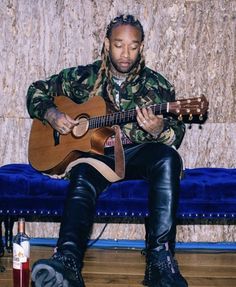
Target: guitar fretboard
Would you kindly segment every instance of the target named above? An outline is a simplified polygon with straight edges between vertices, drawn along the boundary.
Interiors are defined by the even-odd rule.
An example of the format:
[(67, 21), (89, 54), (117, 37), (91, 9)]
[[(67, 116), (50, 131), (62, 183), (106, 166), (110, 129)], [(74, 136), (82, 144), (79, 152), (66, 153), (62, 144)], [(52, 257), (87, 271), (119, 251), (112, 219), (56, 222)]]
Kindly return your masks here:
[[(132, 122), (136, 122), (136, 119), (137, 113), (136, 109), (129, 109), (131, 110), (116, 112), (111, 114), (103, 115), (105, 116), (94, 117), (89, 119), (89, 128), (91, 128), (91, 129), (100, 127), (116, 125), (124, 124)], [(168, 112), (168, 107), (169, 103), (161, 103), (163, 104), (152, 105), (148, 107), (152, 109), (152, 110), (155, 115), (159, 114), (160, 115), (164, 113), (164, 112)]]

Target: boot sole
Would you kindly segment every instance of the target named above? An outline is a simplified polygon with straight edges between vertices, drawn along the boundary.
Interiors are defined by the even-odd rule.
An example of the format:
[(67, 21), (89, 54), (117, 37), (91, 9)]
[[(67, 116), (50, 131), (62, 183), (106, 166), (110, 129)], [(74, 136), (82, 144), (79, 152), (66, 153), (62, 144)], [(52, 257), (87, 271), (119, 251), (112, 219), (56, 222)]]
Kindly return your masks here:
[(38, 287), (70, 287), (68, 282), (63, 276), (59, 267), (57, 266), (52, 266), (52, 264), (49, 265), (46, 261), (45, 263), (44, 260), (40, 260), (34, 265), (31, 276), (32, 281), (35, 285), (33, 286)]

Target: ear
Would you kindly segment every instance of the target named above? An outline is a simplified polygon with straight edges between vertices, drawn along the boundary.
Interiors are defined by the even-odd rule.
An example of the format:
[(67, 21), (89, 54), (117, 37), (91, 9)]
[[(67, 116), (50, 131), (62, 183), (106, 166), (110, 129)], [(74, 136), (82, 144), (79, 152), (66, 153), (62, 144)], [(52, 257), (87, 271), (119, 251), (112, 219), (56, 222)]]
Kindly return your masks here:
[(105, 46), (105, 48), (108, 52), (110, 49), (110, 42), (108, 38), (105, 38), (104, 44)]
[(144, 47), (144, 42), (142, 42), (140, 46), (140, 55), (143, 51)]

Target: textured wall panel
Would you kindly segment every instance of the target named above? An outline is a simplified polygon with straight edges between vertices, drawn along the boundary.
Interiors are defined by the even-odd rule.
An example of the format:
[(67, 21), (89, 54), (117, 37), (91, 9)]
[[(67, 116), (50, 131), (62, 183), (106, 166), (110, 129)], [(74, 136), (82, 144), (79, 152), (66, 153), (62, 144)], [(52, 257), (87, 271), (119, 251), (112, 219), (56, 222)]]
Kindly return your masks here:
[[(210, 102), (209, 118), (201, 131), (196, 124), (188, 131), (179, 152), (182, 156), (186, 167), (235, 167), (236, 129), (236, 7), (236, 0), (160, 0), (156, 1), (118, 0), (90, 0), (86, 1), (78, 0), (34, 0), (2, 0), (0, 4), (0, 96), (1, 100), (0, 111), (0, 165), (15, 162), (27, 162), (27, 147), (31, 121), (28, 116), (25, 104), (25, 96), (30, 83), (58, 72), (63, 68), (80, 64), (86, 64), (98, 58), (101, 49), (106, 27), (110, 20), (118, 14), (128, 12), (137, 16), (143, 24), (146, 38), (145, 43), (145, 52), (147, 65), (165, 75), (175, 85), (178, 98), (186, 98), (205, 94)], [(197, 240), (198, 233), (202, 239), (210, 233), (207, 228), (211, 228), (213, 239), (218, 238), (232, 240), (233, 227), (212, 226), (206, 228), (202, 226), (190, 226), (178, 229), (178, 239), (183, 240)], [(124, 237), (131, 233), (133, 238), (143, 233), (143, 229), (122, 226), (119, 232)], [(51, 231), (57, 236), (57, 229), (49, 227), (45, 234), (51, 235)], [(116, 238), (116, 234), (108, 227), (109, 232)]]
[[(211, 225), (201, 224), (199, 225), (181, 225), (177, 226), (177, 241), (180, 242), (236, 242), (236, 225)], [(139, 240), (145, 240), (145, 230), (143, 224), (108, 224), (103, 233), (100, 239), (114, 239)], [(32, 222), (34, 223), (27, 223), (26, 225), (27, 233), (33, 238), (43, 238), (47, 237), (52, 238), (57, 238), (59, 231), (59, 223)], [(91, 238), (96, 239), (100, 234), (105, 224), (95, 224)], [(14, 230), (14, 234), (16, 234), (17, 229), (15, 225)], [(43, 224), (44, 228), (41, 228)]]
[(207, 123), (201, 127), (203, 128), (199, 130), (199, 125), (192, 125), (192, 129), (188, 129), (188, 124), (186, 134), (179, 151), (183, 159), (185, 167), (191, 168), (198, 167), (216, 167), (235, 168), (236, 162), (236, 158), (235, 154), (236, 148), (236, 138), (235, 134), (236, 130), (236, 123), (232, 123)]
[[(129, 12), (139, 17), (143, 24), (146, 36), (145, 49), (147, 65), (165, 74), (175, 85), (178, 98), (197, 96), (203, 93), (208, 97), (210, 104), (208, 127), (201, 133), (195, 131), (188, 132), (181, 150), (184, 160), (189, 167), (200, 166), (215, 166), (220, 165), (228, 167), (234, 166), (235, 158), (233, 133), (236, 116), (235, 111), (235, 78), (236, 0), (224, 1), (220, 0), (208, 1), (172, 1), (168, 0), (156, 1), (113, 1), (109, 0), (99, 1), (51, 1), (41, 0), (35, 1), (15, 0), (11, 1), (3, 0), (0, 4), (0, 31), (1, 35), (0, 48), (1, 57), (0, 68), (0, 94), (1, 98), (0, 117), (4, 119), (0, 127), (2, 137), (0, 143), (1, 152), (12, 148), (16, 148), (14, 143), (19, 144), (19, 152), (5, 152), (1, 154), (0, 164), (12, 162), (27, 162), (27, 142), (29, 130), (28, 117), (25, 105), (25, 94), (30, 83), (58, 72), (65, 67), (88, 63), (99, 57), (105, 32), (105, 27), (116, 14)], [(18, 134), (18, 126), (13, 124), (13, 118), (20, 118), (22, 126), (25, 130), (23, 139), (14, 138), (2, 125), (12, 126), (12, 133)], [(211, 152), (217, 141), (217, 148), (223, 149), (226, 143), (230, 142), (230, 149), (219, 158), (216, 152)], [(192, 145), (193, 141), (198, 143), (197, 149), (193, 150)], [(209, 138), (208, 128), (211, 130)], [(214, 126), (218, 129), (215, 133)]]

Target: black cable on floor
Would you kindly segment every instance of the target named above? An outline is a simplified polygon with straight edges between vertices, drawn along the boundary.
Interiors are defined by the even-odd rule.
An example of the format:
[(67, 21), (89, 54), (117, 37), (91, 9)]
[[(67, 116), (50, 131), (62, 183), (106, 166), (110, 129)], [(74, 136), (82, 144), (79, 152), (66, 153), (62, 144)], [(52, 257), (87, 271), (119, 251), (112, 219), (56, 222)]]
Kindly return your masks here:
[(105, 224), (97, 238), (93, 240), (89, 245), (88, 243), (88, 248), (92, 247), (101, 237), (103, 234), (108, 224), (109, 223), (105, 223)]

